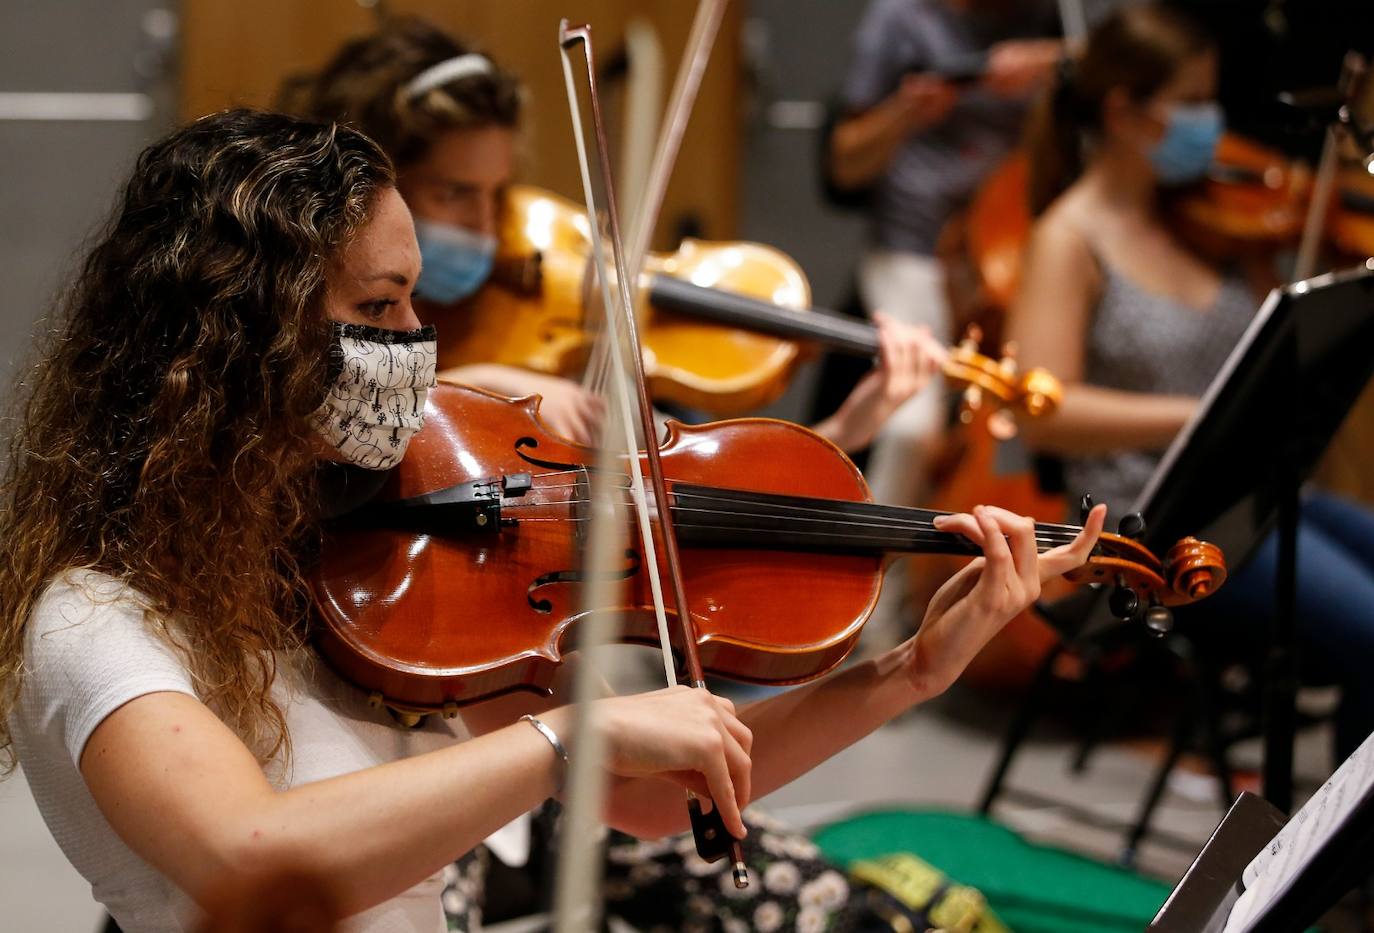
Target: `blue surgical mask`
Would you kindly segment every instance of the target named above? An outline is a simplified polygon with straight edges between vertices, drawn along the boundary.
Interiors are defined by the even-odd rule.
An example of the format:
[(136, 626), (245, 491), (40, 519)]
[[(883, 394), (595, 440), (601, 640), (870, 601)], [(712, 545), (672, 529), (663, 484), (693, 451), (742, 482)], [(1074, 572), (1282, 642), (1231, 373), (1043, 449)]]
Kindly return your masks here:
[(420, 297), (442, 304), (450, 304), (474, 294), (491, 274), (497, 243), (494, 237), (454, 225), (416, 219), (415, 228), (422, 261), (422, 270), (415, 289)]
[(1204, 176), (1213, 162), (1215, 150), (1224, 130), (1224, 116), (1219, 105), (1214, 102), (1203, 103), (1177, 104), (1171, 108), (1163, 137), (1149, 150), (1149, 158), (1162, 184), (1175, 185), (1194, 181)]

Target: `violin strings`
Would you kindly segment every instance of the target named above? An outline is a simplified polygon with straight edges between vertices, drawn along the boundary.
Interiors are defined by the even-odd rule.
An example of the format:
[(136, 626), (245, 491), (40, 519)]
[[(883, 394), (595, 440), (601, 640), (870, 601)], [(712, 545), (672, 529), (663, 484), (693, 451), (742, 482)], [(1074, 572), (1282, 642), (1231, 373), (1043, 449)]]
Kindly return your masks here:
[[(837, 518), (830, 515), (816, 517), (805, 515), (780, 517), (754, 512), (674, 506), (674, 515), (693, 514), (728, 517), (743, 517), (780, 520), (784, 526), (777, 529), (705, 523), (690, 519), (681, 524), (683, 528), (698, 530), (731, 530), (741, 532), (777, 531), (814, 536), (835, 535), (837, 526), (862, 531), (874, 529), (881, 533), (868, 535), (866, 540), (875, 544), (947, 541), (958, 536), (956, 532), (943, 531), (928, 523), (876, 522)], [(503, 510), (582, 505), (592, 501), (585, 499), (567, 499), (544, 502), (529, 502), (503, 506)], [(1036, 528), (1036, 544), (1052, 547), (1071, 543), (1074, 537)], [(583, 521), (582, 517), (566, 516), (521, 518), (519, 521)], [(818, 530), (810, 530), (799, 526), (810, 524), (826, 526)]]
[[(728, 500), (729, 495), (735, 492), (749, 494), (748, 490), (723, 489), (713, 490), (711, 496), (686, 491), (672, 490), (674, 496), (680, 498), (706, 498), (716, 501)], [(1080, 532), (1082, 527), (1064, 523), (1044, 522), (1035, 522), (1038, 530), (1061, 532), (1073, 536)], [(587, 473), (586, 468), (572, 468), (561, 470), (555, 470), (537, 474), (532, 478), (536, 481), (548, 477)], [(770, 508), (799, 509), (809, 509), (813, 511), (824, 512), (822, 508), (779, 503), (762, 503)], [(584, 481), (564, 484), (537, 484), (534, 489), (566, 488), (584, 486)], [(621, 480), (624, 485), (618, 484), (610, 488), (628, 490), (630, 478), (627, 474), (607, 474), (608, 478)], [(936, 515), (949, 515), (954, 513), (941, 510), (921, 510)], [(892, 521), (909, 521), (895, 516), (881, 516)], [(855, 500), (854, 505), (881, 505), (881, 503), (870, 503)], [(837, 503), (842, 503), (847, 500), (833, 500)], [(910, 520), (920, 522), (920, 519)], [(515, 506), (502, 506), (508, 508)]]
[[(893, 515), (873, 515), (867, 524), (874, 527), (909, 528), (927, 528), (937, 530), (932, 521), (923, 519), (910, 519)], [(837, 522), (843, 521), (832, 517), (836, 512), (830, 509), (814, 506), (765, 502), (759, 504), (768, 509), (802, 512), (820, 516), (822, 520)], [(1079, 530), (1064, 526), (1036, 523), (1036, 532), (1063, 534), (1069, 540), (1076, 536)], [(702, 499), (713, 503), (733, 501), (725, 497), (674, 490), (674, 496), (679, 499)], [(719, 510), (722, 514), (757, 514), (761, 517), (774, 517), (762, 512), (734, 512)], [(745, 499), (746, 504), (754, 504)], [(868, 503), (855, 503), (862, 506)]]
[[(750, 516), (766, 519), (779, 519), (790, 522), (812, 522), (861, 528), (877, 528), (896, 531), (915, 531), (919, 530), (940, 531), (931, 521), (887, 515), (874, 515), (863, 521), (851, 513), (837, 513), (829, 509), (813, 506), (765, 502), (757, 504), (770, 511), (697, 508), (679, 505), (674, 505), (675, 513), (691, 512), (741, 517)], [(1068, 543), (1076, 536), (1077, 530), (1070, 527), (1036, 523), (1037, 540)], [(557, 500), (514, 503), (502, 506), (503, 510), (565, 505), (571, 506), (587, 504), (592, 501), (583, 497)], [(703, 500), (709, 503), (719, 503), (719, 497), (676, 490), (673, 495), (677, 499)], [(566, 488), (567, 484), (556, 486), (542, 486), (537, 488)], [(795, 513), (791, 515), (778, 515), (778, 511)], [(1061, 527), (1066, 527), (1065, 532), (1057, 531)]]
[[(579, 488), (585, 485), (582, 483), (561, 483), (559, 484), (546, 484), (533, 486), (532, 489), (539, 490), (565, 488)], [(613, 485), (608, 488), (628, 491), (631, 487), (627, 485), (623, 486), (617, 485)]]

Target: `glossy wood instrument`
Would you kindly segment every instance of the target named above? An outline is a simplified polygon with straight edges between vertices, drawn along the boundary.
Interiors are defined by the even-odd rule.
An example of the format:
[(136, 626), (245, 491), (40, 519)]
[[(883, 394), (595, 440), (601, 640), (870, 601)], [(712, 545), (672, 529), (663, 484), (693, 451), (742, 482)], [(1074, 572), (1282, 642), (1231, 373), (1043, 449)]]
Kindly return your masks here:
[[(1311, 171), (1273, 151), (1233, 133), (1226, 133), (1219, 144), (1215, 164), (1202, 181), (1176, 193), (1169, 201), (1170, 217), (1188, 242), (1214, 259), (1226, 259), (1254, 249), (1271, 249), (1295, 243), (1301, 233), (1312, 189)], [(1009, 308), (1019, 286), (1022, 258), (1033, 225), (1027, 199), (1029, 164), (1024, 150), (1009, 156), (980, 186), (968, 208), (964, 238), (973, 274), (970, 284), (977, 294), (957, 297), (956, 304), (981, 308), (984, 313), (1003, 314)], [(984, 320), (982, 324), (993, 335), (1001, 332), (997, 323)]]
[[(880, 345), (875, 325), (811, 308), (809, 282), (794, 260), (770, 246), (746, 242), (712, 243), (687, 239), (674, 254), (649, 254), (637, 293), (646, 374), (652, 396), (725, 416), (754, 410), (781, 395), (807, 344), (860, 356), (876, 357)], [(479, 362), (498, 362), (556, 374), (578, 373), (586, 361), (594, 330), (588, 328), (595, 285), (589, 271), (590, 228), (584, 212), (561, 197), (527, 186), (511, 190), (502, 224), (501, 247), (491, 283), (470, 302), (441, 312), (440, 368)], [(1033, 416), (1052, 410), (1059, 398), (1058, 382), (1044, 369), (1018, 373), (1008, 353), (999, 360), (981, 354), (975, 344), (963, 342), (952, 351), (944, 374), (954, 385), (976, 389), (969, 402), (1003, 405)]]
[(1339, 192), (1328, 220), (1327, 228), (1330, 241), (1335, 248), (1346, 257), (1365, 259), (1374, 256), (1374, 176), (1362, 166), (1351, 166), (1342, 171), (1338, 182)]
[(1277, 246), (1295, 243), (1301, 235), (1313, 190), (1313, 173), (1302, 163), (1230, 131), (1220, 139), (1212, 167), (1201, 181), (1178, 192), (1169, 202), (1172, 220), (1179, 233), (1203, 254), (1222, 261), (1251, 250), (1271, 251)]
[[(550, 435), (537, 418), (537, 399), (510, 400), (471, 388), (441, 384), (430, 393), (425, 425), (376, 500), (330, 526), (312, 583), (321, 622), (318, 641), (323, 653), (345, 677), (399, 711), (456, 713), (457, 706), (517, 690), (547, 691), (585, 610), (580, 601), (586, 582), (583, 554), (594, 452)], [(673, 423), (659, 453), (681, 551), (682, 570), (702, 666), (714, 675), (772, 685), (810, 680), (834, 668), (853, 647), (877, 599), (886, 558), (897, 553), (976, 555), (968, 540), (933, 528), (934, 511), (873, 504), (859, 470), (833, 445), (803, 427), (783, 421), (753, 418), (696, 426)], [(1124, 588), (1148, 614), (1204, 597), (1225, 580), (1225, 561), (1215, 547), (1186, 538), (1161, 559), (1130, 538), (1104, 534), (1088, 564), (1070, 576), (1076, 582), (1103, 582)], [(622, 554), (616, 573), (626, 584), (620, 606), (626, 643), (658, 643), (642, 548), (631, 546)], [(1071, 540), (1077, 527), (1048, 523), (1036, 526), (1042, 550)]]

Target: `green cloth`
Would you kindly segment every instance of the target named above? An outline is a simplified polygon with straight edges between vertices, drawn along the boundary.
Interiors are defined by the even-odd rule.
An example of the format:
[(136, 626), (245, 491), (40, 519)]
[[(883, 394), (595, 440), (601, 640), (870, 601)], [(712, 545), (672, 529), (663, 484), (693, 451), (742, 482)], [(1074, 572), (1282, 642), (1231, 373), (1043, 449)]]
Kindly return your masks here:
[(1171, 891), (1171, 886), (1059, 849), (1030, 843), (1008, 829), (980, 816), (934, 811), (891, 810), (872, 812), (829, 825), (814, 835), (826, 858), (844, 865), (896, 852), (912, 852), (962, 885), (979, 889), (1002, 922), (1016, 933), (1141, 933)]

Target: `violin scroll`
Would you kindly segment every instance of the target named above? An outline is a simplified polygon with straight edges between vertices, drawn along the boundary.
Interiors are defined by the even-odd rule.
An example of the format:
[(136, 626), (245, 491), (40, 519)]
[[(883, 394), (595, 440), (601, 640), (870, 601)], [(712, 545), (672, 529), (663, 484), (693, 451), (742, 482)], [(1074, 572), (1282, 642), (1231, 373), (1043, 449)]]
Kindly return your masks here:
[[(1032, 417), (1040, 417), (1052, 413), (1062, 401), (1062, 385), (1049, 371), (1037, 367), (1018, 374), (1015, 345), (1009, 342), (1002, 347), (1000, 359), (994, 359), (980, 352), (983, 334), (978, 325), (970, 325), (961, 340), (951, 351), (944, 368), (945, 376), (952, 381), (965, 384), (961, 407), (960, 420), (967, 424), (989, 399), (999, 410), (1011, 409)], [(997, 432), (1005, 438), (1015, 434), (1014, 424), (1008, 418)]]
[(1190, 536), (1182, 539), (1173, 546), (1166, 555), (1164, 565), (1171, 588), (1179, 597), (1189, 602), (1205, 598), (1221, 586), (1227, 577), (1227, 568), (1223, 554), (1216, 546)]
[(1044, 368), (1037, 367), (1029, 370), (1021, 376), (1018, 389), (1022, 401), (1021, 406), (1027, 415), (1036, 418), (1051, 414), (1058, 408), (1062, 401), (1063, 393), (1062, 385), (1054, 375)]
[(1109, 600), (1109, 608), (1115, 616), (1124, 620), (1137, 618), (1144, 606), (1143, 622), (1156, 634), (1164, 634), (1172, 628), (1171, 608), (1200, 600), (1214, 593), (1227, 579), (1227, 567), (1223, 552), (1216, 546), (1192, 537), (1185, 537), (1172, 546), (1161, 561), (1142, 544), (1126, 534), (1104, 533), (1085, 565), (1065, 576), (1072, 582), (1082, 584), (1116, 584)]

